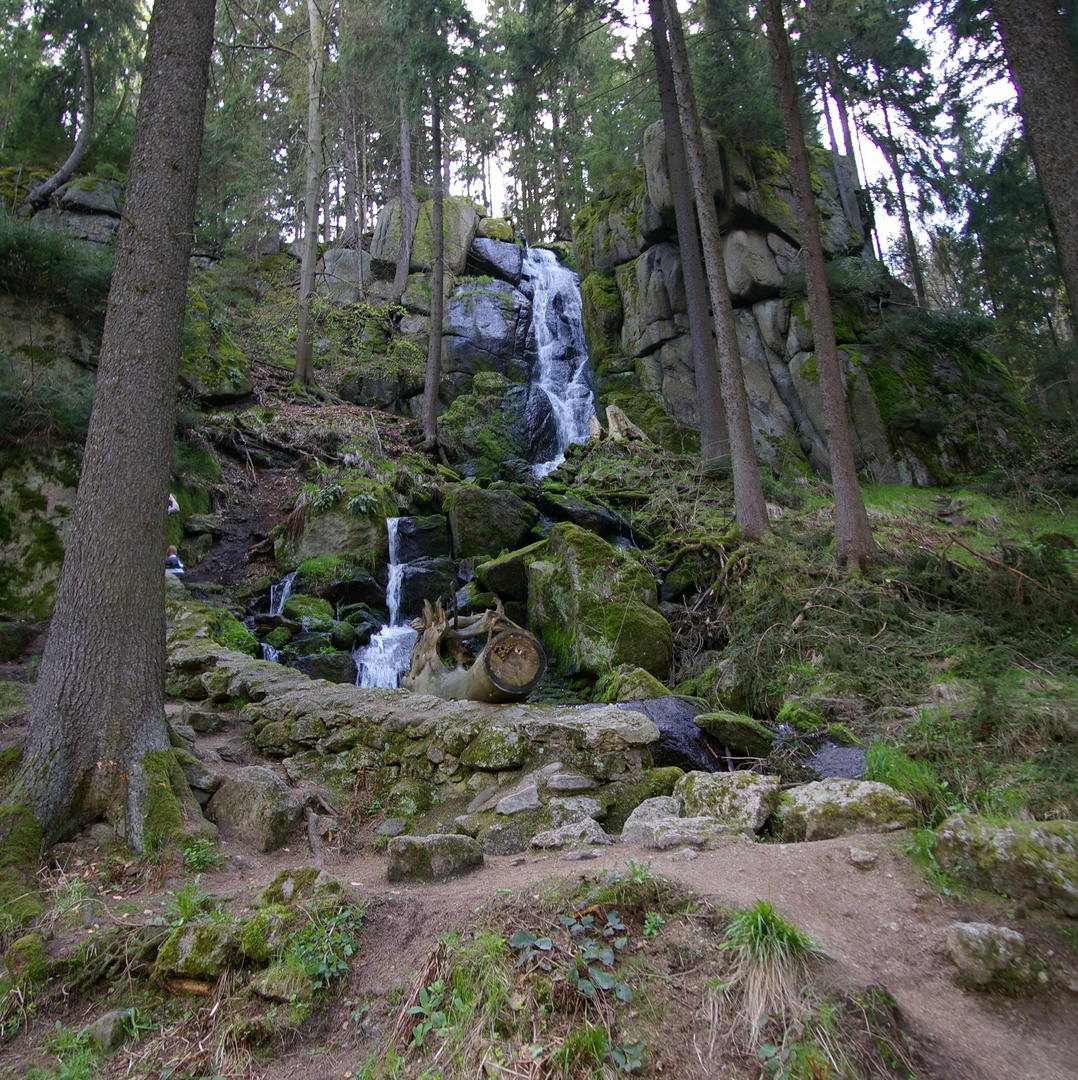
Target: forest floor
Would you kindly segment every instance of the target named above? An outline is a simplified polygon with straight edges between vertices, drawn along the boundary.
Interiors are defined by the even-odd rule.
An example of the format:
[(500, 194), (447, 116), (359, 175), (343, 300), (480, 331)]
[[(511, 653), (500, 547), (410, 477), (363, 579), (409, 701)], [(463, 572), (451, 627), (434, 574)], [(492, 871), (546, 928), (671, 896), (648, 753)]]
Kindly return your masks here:
[[(910, 837), (902, 833), (793, 844), (737, 842), (713, 851), (658, 853), (620, 843), (592, 852), (490, 858), (474, 873), (441, 883), (398, 885), (385, 881), (386, 856), (373, 839), (380, 815), (363, 814), (344, 842), (327, 842), (322, 861), (365, 913), (349, 969), (296, 1026), (259, 1044), (244, 1043), (229, 1024), (251, 1007), (250, 997), (227, 976), (206, 996), (180, 996), (132, 974), (82, 996), (56, 980), (19, 1004), (17, 1031), (0, 1045), (0, 1080), (57, 1074), (66, 1077), (253, 1078), (307, 1080), (361, 1077), (577, 1077), (615, 1074), (618, 1059), (567, 1055), (577, 1032), (602, 1019), (626, 1047), (641, 1044), (635, 1074), (651, 1077), (929, 1077), (947, 1080), (1078, 1078), (1078, 933), (1073, 922), (1035, 903), (966, 892), (929, 882), (909, 855)], [(217, 907), (242, 918), (258, 891), (283, 870), (312, 865), (314, 856), (300, 832), (288, 847), (264, 856), (221, 840), (222, 868), (183, 872), (178, 858), (139, 860), (86, 834), (52, 852), (40, 880), (49, 898), (50, 952), (56, 956), (105, 929), (162, 923), (184, 893), (212, 896)], [(761, 1044), (782, 1046), (782, 1026), (772, 1022), (753, 1040), (721, 993), (731, 974), (723, 937), (731, 912), (765, 899), (816, 942), (821, 956), (808, 967), (786, 1016), (795, 1034), (809, 1032), (818, 1051), (791, 1061), (759, 1056)], [(632, 1007), (541, 999), (535, 969), (514, 965), (508, 940), (520, 929), (556, 935), (560, 916), (612, 911), (611, 884), (639, 878), (654, 891), (622, 896), (633, 997)], [(190, 586), (230, 586), (273, 574), (272, 560), (251, 552), (286, 515), (304, 477), (296, 468), (253, 469), (238, 460), (225, 464), (222, 539), (202, 562), (187, 569)], [(409, 1047), (417, 990), (457, 976), (451, 958), (480, 937), (485, 926), (499, 937), (506, 1004), (496, 1030), (475, 1023), (448, 1053), (450, 1036), (431, 1033), (424, 1045)], [(974, 993), (957, 986), (944, 942), (951, 923), (989, 922), (1019, 930), (1051, 977), (1047, 988), (1031, 994)], [(82, 1075), (66, 1062), (60, 1032), (71, 1032), (118, 1005), (139, 1007), (137, 1031), (114, 1057)], [(874, 518), (929, 549), (955, 527), (952, 515), (933, 534), (905, 507)], [(357, 428), (358, 411), (330, 404), (318, 411), (317, 427)], [(403, 450), (409, 436), (408, 422), (388, 417), (372, 437)], [(16, 703), (0, 720), (4, 745), (17, 736), (24, 713)], [(199, 749), (214, 750), (240, 733), (228, 728), (199, 740)], [(854, 847), (878, 856), (870, 869), (858, 869), (850, 856)], [(22, 676), (11, 664), (0, 676), (16, 684)]]

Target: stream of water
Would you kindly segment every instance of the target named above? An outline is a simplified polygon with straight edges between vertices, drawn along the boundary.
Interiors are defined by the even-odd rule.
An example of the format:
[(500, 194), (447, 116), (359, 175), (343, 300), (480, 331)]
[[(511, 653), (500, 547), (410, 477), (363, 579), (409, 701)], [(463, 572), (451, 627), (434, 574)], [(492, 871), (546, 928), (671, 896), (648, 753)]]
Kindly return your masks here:
[(356, 649), (353, 653), (357, 668), (356, 684), (362, 687), (378, 687), (395, 688), (399, 686), (400, 675), (409, 667), (412, 648), (419, 634), (409, 626), (401, 624), (400, 608), (402, 584), (405, 566), (399, 559), (398, 518), (388, 518), (387, 525), (389, 544), (389, 576), (386, 593), (389, 621), (370, 641), (368, 645)]
[(536, 462), (531, 468), (539, 479), (554, 470), (564, 459), (564, 450), (569, 444), (586, 442), (590, 434), (589, 420), (595, 414), (593, 390), (590, 383), (587, 347), (584, 336), (579, 280), (576, 274), (559, 263), (552, 251), (528, 247), (524, 257), (523, 284), (529, 288), (532, 302), (532, 318), (528, 349), (533, 357), (529, 406), (529, 418), (534, 428), (537, 418), (553, 420), (553, 435), (540, 444), (540, 452), (553, 452), (549, 458)]

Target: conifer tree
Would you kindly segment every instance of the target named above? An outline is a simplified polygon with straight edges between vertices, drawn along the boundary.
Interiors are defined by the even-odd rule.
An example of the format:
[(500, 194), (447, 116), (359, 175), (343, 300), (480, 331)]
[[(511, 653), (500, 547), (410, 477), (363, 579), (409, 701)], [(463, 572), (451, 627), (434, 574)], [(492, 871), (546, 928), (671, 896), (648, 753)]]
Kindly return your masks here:
[(815, 200), (783, 10), (782, 0), (765, 0), (765, 15), (775, 68), (775, 78), (783, 119), (804, 263), (811, 321), (825, 414), (826, 433), (835, 503), (835, 555), (840, 564), (852, 563), (863, 569), (876, 558), (876, 548), (858, 483), (841, 374)]

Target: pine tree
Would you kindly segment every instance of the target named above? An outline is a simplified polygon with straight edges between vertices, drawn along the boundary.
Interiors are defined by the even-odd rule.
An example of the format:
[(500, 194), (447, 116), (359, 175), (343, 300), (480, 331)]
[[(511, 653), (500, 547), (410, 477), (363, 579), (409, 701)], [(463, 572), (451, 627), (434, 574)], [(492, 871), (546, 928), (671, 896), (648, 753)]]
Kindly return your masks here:
[(862, 569), (876, 559), (876, 550), (858, 482), (841, 374), (815, 200), (783, 10), (782, 0), (766, 0), (765, 6), (768, 38), (772, 49), (776, 83), (785, 131), (807, 286), (809, 308), (824, 407), (827, 440), (835, 502), (835, 554), (840, 564), (852, 563)]

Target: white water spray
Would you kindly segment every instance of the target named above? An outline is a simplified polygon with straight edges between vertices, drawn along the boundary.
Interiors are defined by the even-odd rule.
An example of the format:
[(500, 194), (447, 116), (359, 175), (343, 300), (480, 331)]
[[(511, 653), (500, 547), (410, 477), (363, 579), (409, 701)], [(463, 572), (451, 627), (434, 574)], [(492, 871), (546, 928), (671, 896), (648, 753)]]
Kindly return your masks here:
[(370, 639), (369, 645), (355, 649), (353, 653), (357, 668), (357, 685), (366, 688), (381, 687), (398, 688), (401, 674), (408, 668), (413, 646), (419, 634), (409, 626), (400, 626), (400, 609), (404, 564), (399, 562), (398, 518), (388, 518), (387, 525), (389, 544), (389, 575), (386, 598), (390, 622)]
[(293, 571), (276, 584), (271, 586), (270, 592), (269, 615), (274, 616), (283, 614), (283, 608), (291, 593), (293, 584), (299, 571)]
[(559, 263), (554, 253), (544, 249), (528, 248), (525, 254), (523, 274), (532, 284), (532, 329), (536, 359), (532, 374), (532, 389), (546, 394), (556, 429), (556, 453), (550, 460), (534, 464), (531, 470), (540, 479), (564, 461), (564, 450), (569, 444), (586, 442), (590, 434), (589, 420), (595, 413), (593, 392), (588, 379), (588, 355), (583, 329), (578, 275)]

